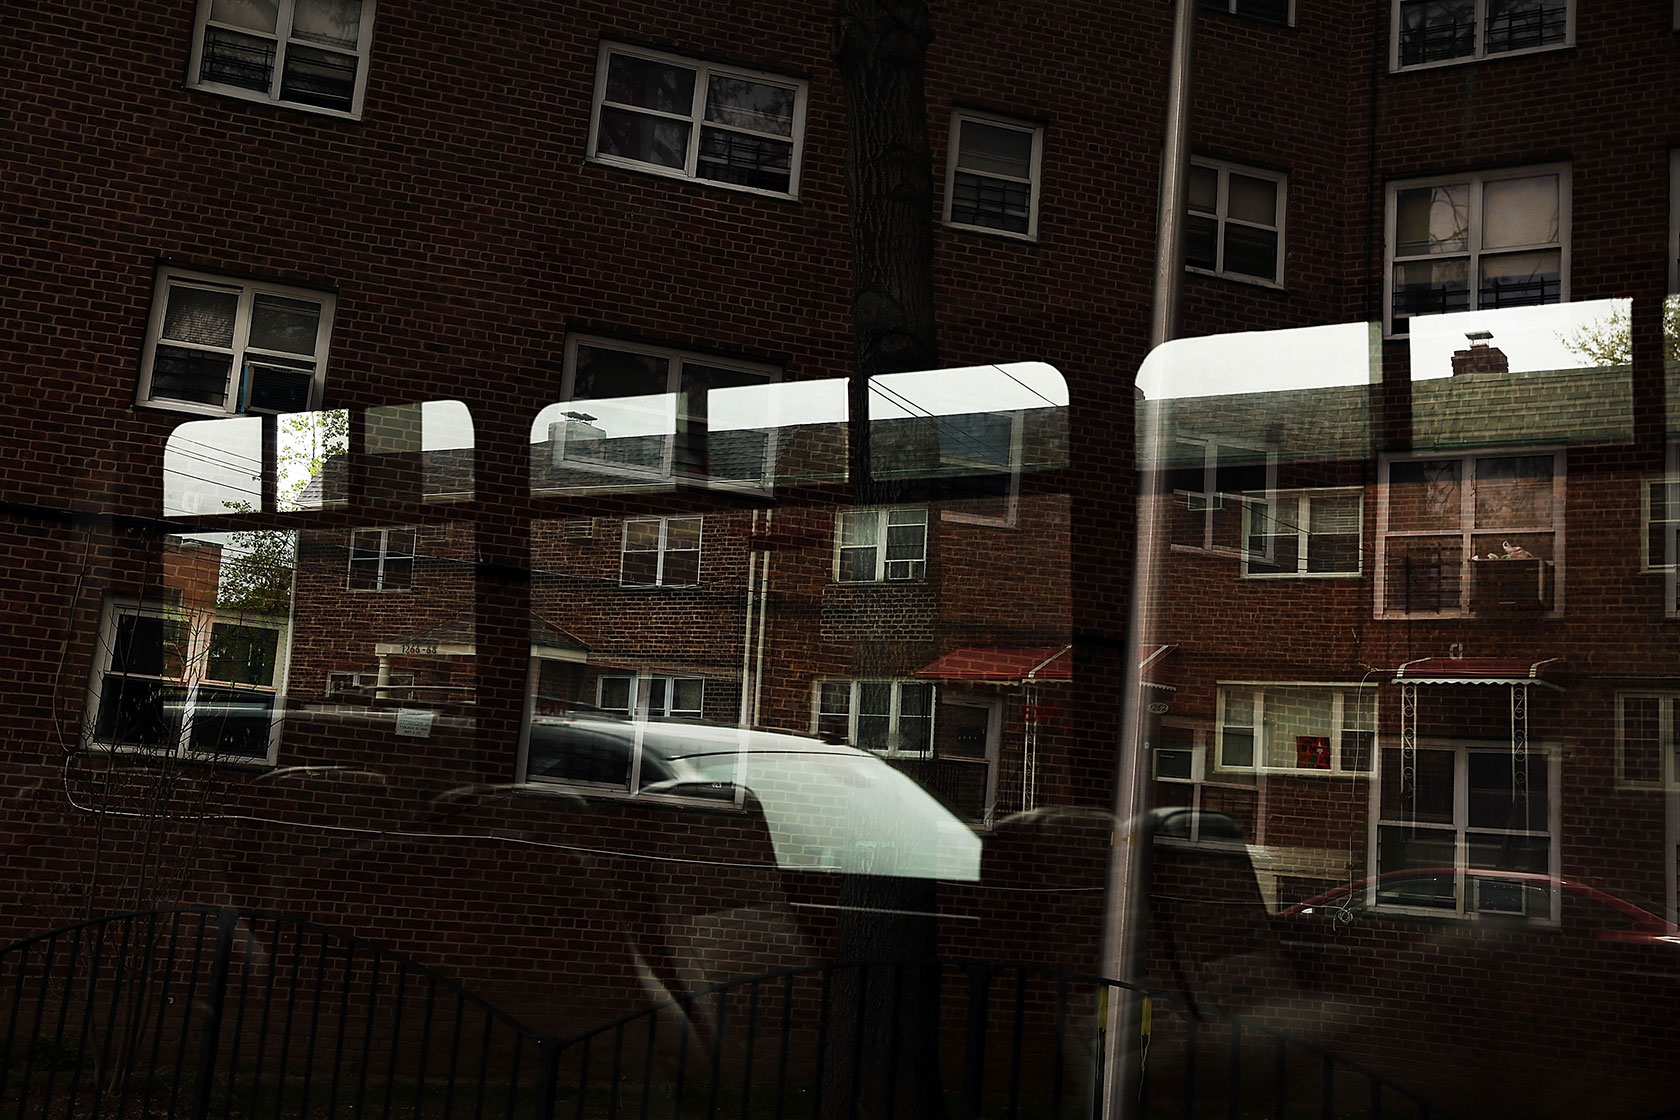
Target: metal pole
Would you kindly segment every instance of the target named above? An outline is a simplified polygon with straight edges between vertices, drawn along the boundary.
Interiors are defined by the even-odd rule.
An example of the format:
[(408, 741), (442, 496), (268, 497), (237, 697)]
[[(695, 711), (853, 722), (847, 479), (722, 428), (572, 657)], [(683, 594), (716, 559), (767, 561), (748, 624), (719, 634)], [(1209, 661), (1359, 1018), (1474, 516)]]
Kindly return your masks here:
[[(1128, 671), (1121, 723), (1101, 969), (1104, 976), (1134, 984), (1142, 984), (1146, 946), (1152, 830), (1146, 817), (1150, 801), (1150, 765), (1142, 745), (1141, 690), (1136, 671)], [(1166, 108), (1156, 262), (1150, 336), (1152, 349), (1170, 341), (1177, 335), (1184, 255), (1196, 0), (1176, 0)], [(1107, 1045), (1103, 1056), (1101, 1114), (1104, 1120), (1125, 1120), (1136, 1115), (1141, 1081), (1141, 996), (1119, 988), (1110, 1003)], [(1129, 662), (1135, 663), (1143, 628), (1139, 623), (1141, 596), (1148, 594), (1150, 578), (1146, 570), (1153, 550), (1144, 548), (1146, 533), (1139, 532), (1134, 572)]]

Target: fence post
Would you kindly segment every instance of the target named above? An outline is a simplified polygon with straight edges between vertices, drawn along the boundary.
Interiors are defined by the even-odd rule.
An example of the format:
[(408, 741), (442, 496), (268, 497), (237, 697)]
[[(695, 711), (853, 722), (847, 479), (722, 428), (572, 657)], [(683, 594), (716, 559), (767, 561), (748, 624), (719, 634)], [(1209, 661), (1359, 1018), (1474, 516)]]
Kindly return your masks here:
[(560, 1059), (565, 1044), (560, 1040), (553, 1038), (539, 1038), (537, 1042), (538, 1066), (534, 1120), (553, 1120), (557, 1107), (557, 1088)]
[(191, 1114), (194, 1120), (205, 1120), (209, 1110), (215, 1066), (218, 1055), (221, 1018), (225, 999), (232, 949), (239, 920), (239, 911), (223, 907), (218, 914), (217, 939), (211, 966), (210, 982), (201, 1029), (199, 1052)]

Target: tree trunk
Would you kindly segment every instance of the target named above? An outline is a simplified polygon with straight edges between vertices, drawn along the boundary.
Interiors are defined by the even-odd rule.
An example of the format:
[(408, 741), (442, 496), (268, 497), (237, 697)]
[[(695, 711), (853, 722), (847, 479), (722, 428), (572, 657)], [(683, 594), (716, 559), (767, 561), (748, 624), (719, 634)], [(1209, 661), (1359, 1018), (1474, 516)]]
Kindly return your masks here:
[[(834, 48), (844, 87), (848, 124), (846, 170), (851, 232), (855, 362), (850, 391), (850, 466), (854, 501), (861, 503), (890, 502), (895, 495), (873, 478), (869, 463), (868, 378), (879, 374), (938, 368), (932, 271), (933, 193), (923, 76), (923, 56), (932, 36), (923, 0), (839, 0)], [(836, 959), (844, 966), (896, 961), (887, 967), (842, 969), (832, 991), (823, 1093), (825, 1116), (941, 1118), (944, 1114), (938, 1057), (937, 890), (933, 880), (851, 875), (841, 885)]]

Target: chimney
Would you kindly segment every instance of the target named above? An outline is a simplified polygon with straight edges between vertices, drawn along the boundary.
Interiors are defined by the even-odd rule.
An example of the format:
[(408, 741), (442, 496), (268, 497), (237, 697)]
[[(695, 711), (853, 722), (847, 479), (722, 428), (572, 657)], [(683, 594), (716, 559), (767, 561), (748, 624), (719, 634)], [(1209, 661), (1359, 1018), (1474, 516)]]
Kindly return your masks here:
[(1452, 353), (1452, 371), (1454, 376), (1463, 374), (1486, 373), (1504, 374), (1509, 372), (1508, 358), (1501, 349), (1488, 345), (1493, 333), (1486, 331), (1468, 332), (1466, 336), (1470, 343), (1470, 348)]

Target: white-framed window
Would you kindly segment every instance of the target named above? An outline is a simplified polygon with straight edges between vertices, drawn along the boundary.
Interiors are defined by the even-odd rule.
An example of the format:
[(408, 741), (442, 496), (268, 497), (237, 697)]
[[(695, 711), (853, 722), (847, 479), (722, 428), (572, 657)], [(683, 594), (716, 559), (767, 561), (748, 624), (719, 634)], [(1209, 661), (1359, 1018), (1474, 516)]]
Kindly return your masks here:
[(1195, 728), (1173, 725), (1160, 725), (1152, 742), (1153, 776), (1160, 781), (1179, 783), (1201, 783), (1205, 778), (1205, 751)]
[(285, 622), (242, 615), (157, 607), (126, 600), (109, 600), (105, 606), (93, 668), (88, 709), (88, 738), (94, 746), (197, 758), (273, 761), (281, 720), (278, 698), (289, 649)]
[(1574, 41), (1575, 0), (1393, 0), (1390, 68), (1397, 70), (1441, 65), (1570, 46)]
[(1680, 747), (1675, 732), (1680, 721), (1680, 692), (1619, 692), (1616, 697), (1616, 783), (1623, 788), (1680, 790)]
[(566, 342), (560, 399), (566, 403), (550, 429), (555, 469), (653, 482), (677, 477), (724, 487), (760, 487), (773, 475), (774, 442), (768, 428), (731, 423), (723, 430), (711, 431), (710, 416), (715, 394), (733, 395), (743, 411), (757, 415), (764, 410), (738, 398), (781, 379), (778, 367), (663, 346), (624, 342), (586, 335), (570, 335)]
[(416, 554), (417, 530), (412, 528), (353, 529), (350, 537), (347, 582), (348, 590), (394, 591), (412, 589)]
[(1294, 0), (1199, 0), (1199, 5), (1203, 10), (1228, 13), (1279, 24), (1294, 25)]
[(919, 580), (925, 576), (928, 538), (928, 509), (919, 507), (852, 509), (839, 512), (836, 518), (835, 580), (842, 583), (864, 583)]
[(687, 587), (699, 584), (703, 517), (634, 518), (624, 521), (622, 538), (620, 584), (626, 587)]
[(326, 114), (356, 118), (361, 115), (366, 84), (375, 0), (198, 0), (187, 86)]
[(602, 43), (599, 52), (588, 149), (593, 161), (669, 176), (704, 181), (746, 191), (791, 198), (798, 195), (808, 85), (806, 81), (618, 44)]
[(330, 294), (259, 282), (231, 280), (207, 274), (166, 267), (158, 274), (143, 352), (137, 402), (217, 417), (238, 414), (299, 412), (318, 407), (323, 387), (335, 301)]
[(604, 711), (637, 719), (696, 720), (702, 719), (704, 700), (704, 678), (638, 674), (608, 674), (597, 680), (597, 706)]
[(1009, 235), (1031, 240), (1036, 238), (1044, 130), (1041, 125), (959, 108), (951, 117), (943, 219), (950, 226)]
[(1390, 183), (1386, 193), (1387, 298), (1385, 328), (1391, 338), (1407, 335), (1412, 316), (1557, 303), (1569, 299), (1570, 168), (1566, 165), (1547, 166)]
[(1266, 684), (1235, 683), (1219, 685), (1217, 701), (1216, 764), (1218, 769), (1298, 774), (1368, 774), (1372, 768), (1377, 728), (1377, 688), (1373, 685), (1347, 684)]
[(932, 753), (934, 718), (935, 686), (930, 682), (882, 679), (878, 680), (818, 681), (815, 692), (814, 729), (819, 736), (844, 741), (856, 747), (890, 755), (926, 757)]
[(1242, 506), (1245, 519), (1242, 571), (1245, 576), (1259, 578), (1336, 576), (1357, 575), (1361, 572), (1362, 490), (1357, 487), (1276, 492)]
[(1378, 520), (1378, 617), (1561, 612), (1563, 607), (1565, 458), (1561, 451), (1543, 450), (1386, 459), (1381, 463)]
[(1649, 572), (1672, 571), (1680, 557), (1680, 508), (1680, 443), (1670, 441), (1665, 452), (1665, 468), (1662, 476), (1646, 479), (1642, 507), (1642, 523), (1643, 527), (1641, 570)]
[(1519, 756), (1508, 743), (1463, 742), (1420, 745), (1408, 767), (1399, 748), (1382, 749), (1380, 779), (1372, 784), (1373, 811), (1372, 879), (1367, 885), (1366, 906), (1434, 915), (1523, 917), (1556, 923), (1562, 904), (1554, 885), (1559, 874), (1560, 754), (1549, 745), (1535, 744)]
[(1252, 503), (1263, 503), (1277, 488), (1276, 454), (1265, 448), (1239, 444), (1223, 438), (1179, 433), (1171, 440), (1164, 483), (1171, 493), (1170, 541), (1173, 546), (1229, 556), (1241, 555), (1248, 545), (1245, 534), (1252, 521), (1245, 509)]
[(416, 675), (411, 671), (387, 671), (383, 682), (378, 671), (351, 672), (347, 671), (330, 671), (327, 675), (326, 696), (356, 694), (382, 699), (406, 695), (416, 684)]
[(1281, 287), (1283, 279), (1286, 175), (1200, 157), (1191, 160), (1188, 188), (1189, 211), (1185, 245), (1186, 267), (1193, 271)]

